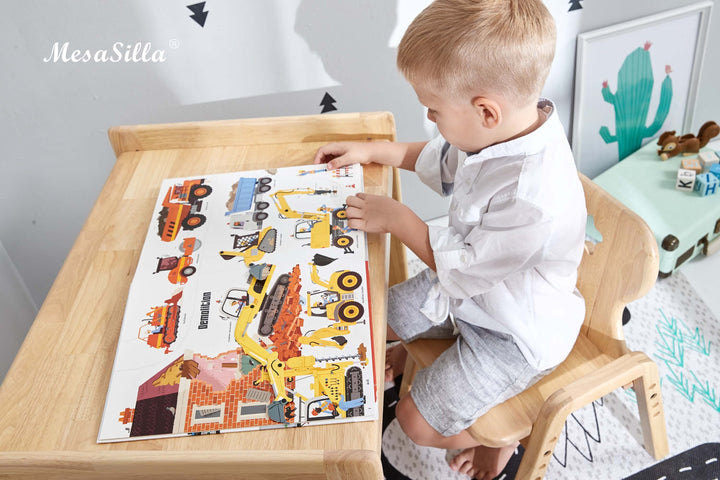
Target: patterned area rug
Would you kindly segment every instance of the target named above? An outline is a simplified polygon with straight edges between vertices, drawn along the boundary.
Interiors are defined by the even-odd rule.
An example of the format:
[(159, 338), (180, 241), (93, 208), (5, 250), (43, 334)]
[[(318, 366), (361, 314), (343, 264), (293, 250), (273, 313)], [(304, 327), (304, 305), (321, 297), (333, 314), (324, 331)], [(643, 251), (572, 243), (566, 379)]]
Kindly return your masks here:
[[(717, 479), (720, 475), (720, 402), (720, 359), (716, 350), (720, 344), (720, 326), (717, 319), (697, 295), (680, 271), (670, 277), (659, 280), (649, 294), (628, 306), (631, 318), (625, 329), (628, 346), (633, 350), (645, 351), (659, 366), (670, 449), (670, 456), (658, 463), (644, 450), (635, 396), (632, 390), (615, 392), (573, 414), (568, 420), (556, 447), (545, 478), (574, 480), (584, 478), (623, 479)], [(450, 471), (445, 457), (453, 454), (444, 450), (415, 446), (402, 432), (390, 408), (385, 409), (386, 428), (383, 437), (383, 449), (387, 480), (408, 478), (413, 480), (464, 479), (469, 477)], [(522, 453), (521, 448), (498, 479), (512, 480)], [(422, 267), (418, 259), (409, 254), (410, 275), (416, 274)], [(385, 393), (392, 402), (392, 394)]]

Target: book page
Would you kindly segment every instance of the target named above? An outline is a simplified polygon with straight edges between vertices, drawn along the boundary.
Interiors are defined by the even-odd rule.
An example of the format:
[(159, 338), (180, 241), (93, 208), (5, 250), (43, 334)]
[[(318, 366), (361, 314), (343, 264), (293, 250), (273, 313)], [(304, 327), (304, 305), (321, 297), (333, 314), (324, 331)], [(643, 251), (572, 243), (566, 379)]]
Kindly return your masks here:
[(323, 164), (164, 180), (129, 293), (98, 440), (104, 442), (377, 419), (378, 415), (372, 361), (371, 326), (366, 234), (348, 228), (344, 199), (363, 190), (362, 166), (356, 165), (328, 172)]

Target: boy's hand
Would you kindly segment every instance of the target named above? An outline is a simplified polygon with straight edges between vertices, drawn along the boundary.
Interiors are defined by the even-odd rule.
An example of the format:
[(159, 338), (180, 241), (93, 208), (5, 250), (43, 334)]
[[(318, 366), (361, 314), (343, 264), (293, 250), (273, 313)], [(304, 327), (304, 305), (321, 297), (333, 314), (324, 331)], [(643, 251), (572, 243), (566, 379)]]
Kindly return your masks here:
[(327, 169), (332, 170), (356, 163), (362, 164), (377, 163), (412, 171), (414, 170), (418, 156), (427, 142), (403, 143), (377, 141), (365, 142), (357, 141), (355, 142), (341, 142), (331, 143), (319, 148), (314, 159), (314, 164), (327, 163)]
[(421, 220), (411, 209), (399, 202), (389, 197), (363, 193), (358, 193), (357, 195), (346, 197), (346, 212), (348, 220), (348, 227), (371, 233), (391, 233), (411, 250), (427, 265), (433, 270), (436, 270), (434, 256), (429, 239), (428, 225)]
[(398, 208), (403, 205), (389, 197), (364, 193), (359, 193), (356, 195), (347, 197), (346, 203), (347, 207), (346, 209), (349, 227), (371, 233), (386, 233), (390, 231), (391, 224), (393, 217), (398, 214)]
[(373, 145), (366, 142), (338, 142), (325, 145), (317, 150), (314, 160), (314, 164), (327, 163), (327, 169), (332, 170), (356, 163), (365, 164), (370, 163), (372, 154)]

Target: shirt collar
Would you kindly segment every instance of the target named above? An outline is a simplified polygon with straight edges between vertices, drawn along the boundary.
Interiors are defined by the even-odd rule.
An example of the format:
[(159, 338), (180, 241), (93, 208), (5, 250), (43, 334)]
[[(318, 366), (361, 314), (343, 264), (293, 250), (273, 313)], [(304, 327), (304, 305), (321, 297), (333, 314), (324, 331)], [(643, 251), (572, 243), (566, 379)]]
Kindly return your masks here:
[(492, 158), (534, 154), (542, 150), (548, 144), (548, 139), (554, 138), (558, 135), (556, 130), (559, 125), (562, 130), (554, 103), (550, 99), (541, 98), (538, 103), (538, 108), (542, 110), (548, 111), (546, 120), (536, 129), (526, 135), (504, 142), (487, 147), (479, 152), (467, 152), (466, 164), (480, 162)]

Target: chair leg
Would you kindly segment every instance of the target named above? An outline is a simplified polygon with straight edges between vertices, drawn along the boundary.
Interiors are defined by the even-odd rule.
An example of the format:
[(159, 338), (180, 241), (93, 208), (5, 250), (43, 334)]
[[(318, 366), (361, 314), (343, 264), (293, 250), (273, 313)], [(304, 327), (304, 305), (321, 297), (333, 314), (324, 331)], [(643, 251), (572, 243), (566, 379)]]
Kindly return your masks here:
[(669, 450), (663, 404), (661, 394), (658, 370), (656, 365), (654, 363), (647, 365), (644, 375), (634, 381), (634, 389), (636, 394), (645, 448), (655, 459), (660, 459), (668, 455)]
[(551, 460), (554, 449), (565, 425), (566, 415), (555, 415), (537, 420), (534, 426), (530, 438), (520, 443), (526, 444), (524, 453), (516, 475), (516, 479), (528, 479), (533, 480), (542, 479)]
[(542, 415), (536, 420), (529, 438), (520, 443), (526, 444), (524, 453), (515, 478), (529, 479), (532, 480), (541, 479), (545, 476), (545, 472), (552, 459), (552, 454), (562, 431), (565, 426), (565, 422), (567, 415), (557, 411), (555, 415)]
[(657, 365), (641, 352), (632, 352), (596, 370), (593, 376), (576, 381), (557, 391), (546, 400), (535, 422), (517, 474), (517, 478), (536, 480), (543, 477), (553, 451), (566, 420), (573, 411), (611, 392), (620, 385), (633, 383), (635, 387), (644, 439), (645, 447), (657, 460), (668, 454), (668, 445)]
[(411, 387), (416, 373), (417, 373), (418, 367), (417, 363), (413, 360), (412, 356), (408, 354), (405, 364), (402, 381), (399, 394), (401, 398), (408, 393)]

